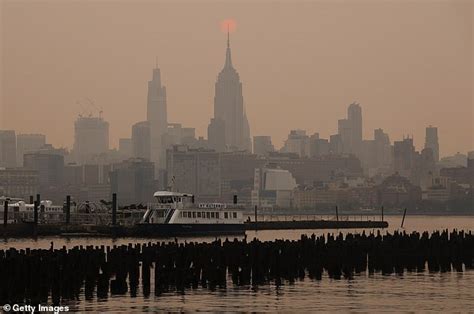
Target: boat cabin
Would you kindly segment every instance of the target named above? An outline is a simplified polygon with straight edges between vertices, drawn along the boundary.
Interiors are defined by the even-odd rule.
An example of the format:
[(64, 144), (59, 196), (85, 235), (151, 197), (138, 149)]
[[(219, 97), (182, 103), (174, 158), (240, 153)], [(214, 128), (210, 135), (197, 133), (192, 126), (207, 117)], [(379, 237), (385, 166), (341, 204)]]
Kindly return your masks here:
[(142, 219), (141, 223), (156, 224), (238, 224), (243, 223), (243, 216), (241, 208), (233, 204), (215, 203), (203, 203), (195, 204), (193, 194), (164, 191), (159, 191), (153, 194), (157, 202), (148, 204), (147, 210)]

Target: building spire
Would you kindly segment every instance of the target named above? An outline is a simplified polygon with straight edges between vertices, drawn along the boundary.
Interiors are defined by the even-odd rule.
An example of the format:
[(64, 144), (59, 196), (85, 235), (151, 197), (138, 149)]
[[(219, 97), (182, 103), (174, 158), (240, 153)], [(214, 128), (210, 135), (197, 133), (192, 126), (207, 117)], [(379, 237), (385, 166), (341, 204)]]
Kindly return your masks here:
[(226, 57), (225, 64), (224, 68), (228, 68), (228, 67), (232, 68), (231, 52), (230, 47), (230, 36), (229, 25), (227, 25), (227, 44)]

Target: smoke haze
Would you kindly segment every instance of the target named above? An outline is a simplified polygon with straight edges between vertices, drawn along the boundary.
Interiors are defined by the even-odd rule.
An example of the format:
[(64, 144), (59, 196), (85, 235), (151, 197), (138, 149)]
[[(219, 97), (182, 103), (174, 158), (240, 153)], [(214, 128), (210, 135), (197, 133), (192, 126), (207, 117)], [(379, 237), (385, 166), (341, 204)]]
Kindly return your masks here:
[[(220, 27), (222, 21), (232, 17), (236, 22), (236, 29), (231, 35), (233, 62), (243, 82), (244, 101), (252, 135), (271, 135), (276, 146), (280, 147), (290, 129), (306, 129), (309, 133), (318, 132), (325, 138), (337, 132), (337, 119), (345, 118), (347, 105), (356, 100), (363, 108), (364, 138), (373, 139), (373, 128), (382, 128), (389, 133), (391, 141), (401, 139), (404, 134), (414, 135), (417, 148), (423, 146), (425, 127), (431, 124), (439, 128), (441, 156), (474, 149), (473, 71), (473, 1), (176, 1), (14, 1), (2, 0), (1, 5), (1, 95), (0, 128), (10, 128), (22, 132), (44, 133), (53, 145), (72, 147), (73, 123), (79, 113), (86, 111), (97, 115), (100, 107), (104, 112), (104, 118), (110, 123), (111, 147), (117, 146), (118, 138), (129, 137), (131, 124), (145, 119), (147, 87), (156, 61), (161, 70), (163, 83), (167, 89), (169, 122), (178, 122), (189, 127), (196, 127), (197, 135), (205, 136), (213, 108), (214, 86), (216, 77), (224, 62), (226, 38)], [(76, 102), (85, 97), (93, 99), (97, 108), (89, 106), (83, 110)]]

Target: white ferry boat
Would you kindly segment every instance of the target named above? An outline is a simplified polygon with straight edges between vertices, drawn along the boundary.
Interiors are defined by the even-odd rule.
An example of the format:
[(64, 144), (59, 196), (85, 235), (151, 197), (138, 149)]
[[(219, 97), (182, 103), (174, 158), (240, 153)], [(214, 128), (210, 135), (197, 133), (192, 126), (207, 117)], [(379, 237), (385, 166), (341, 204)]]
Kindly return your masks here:
[(156, 203), (148, 204), (148, 207), (141, 221), (137, 226), (142, 234), (153, 236), (199, 235), (210, 235), (243, 234), (245, 231), (242, 207), (237, 204), (213, 203), (194, 203), (194, 196), (190, 194), (166, 191), (159, 191), (153, 194), (157, 201)]

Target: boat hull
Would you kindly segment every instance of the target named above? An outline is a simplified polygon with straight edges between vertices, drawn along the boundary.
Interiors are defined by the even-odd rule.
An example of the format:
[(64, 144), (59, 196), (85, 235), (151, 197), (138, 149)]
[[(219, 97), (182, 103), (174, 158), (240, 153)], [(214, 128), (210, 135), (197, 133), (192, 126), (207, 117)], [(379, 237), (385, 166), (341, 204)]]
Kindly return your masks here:
[(241, 235), (245, 234), (245, 228), (244, 224), (186, 224), (183, 223), (179, 224), (138, 224), (133, 227), (134, 234), (139, 236), (162, 237), (191, 236), (210, 236), (233, 235)]

